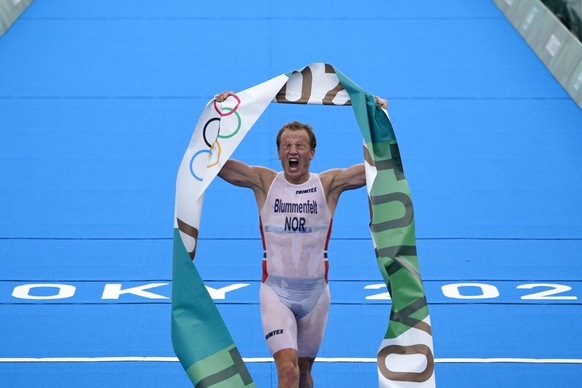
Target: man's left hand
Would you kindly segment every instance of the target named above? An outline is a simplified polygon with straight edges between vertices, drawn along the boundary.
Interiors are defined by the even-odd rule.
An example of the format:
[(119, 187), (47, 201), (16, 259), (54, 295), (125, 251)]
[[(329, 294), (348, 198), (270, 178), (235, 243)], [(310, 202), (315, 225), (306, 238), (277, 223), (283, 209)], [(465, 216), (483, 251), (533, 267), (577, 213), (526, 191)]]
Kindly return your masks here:
[(388, 104), (387, 100), (381, 98), (377, 96), (375, 96), (377, 103), (381, 108), (386, 109), (387, 109), (388, 105)]

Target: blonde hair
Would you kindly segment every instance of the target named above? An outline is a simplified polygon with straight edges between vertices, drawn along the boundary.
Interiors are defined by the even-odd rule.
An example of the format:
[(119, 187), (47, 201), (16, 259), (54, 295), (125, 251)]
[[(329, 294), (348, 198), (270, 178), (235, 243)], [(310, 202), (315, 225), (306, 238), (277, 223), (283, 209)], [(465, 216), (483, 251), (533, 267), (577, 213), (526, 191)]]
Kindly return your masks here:
[(309, 136), (309, 140), (311, 149), (315, 149), (317, 144), (315, 135), (313, 129), (310, 125), (296, 121), (292, 121), (284, 125), (279, 131), (276, 140), (277, 149), (279, 149), (281, 140), (282, 134), (286, 129), (293, 131), (301, 130), (305, 130)]

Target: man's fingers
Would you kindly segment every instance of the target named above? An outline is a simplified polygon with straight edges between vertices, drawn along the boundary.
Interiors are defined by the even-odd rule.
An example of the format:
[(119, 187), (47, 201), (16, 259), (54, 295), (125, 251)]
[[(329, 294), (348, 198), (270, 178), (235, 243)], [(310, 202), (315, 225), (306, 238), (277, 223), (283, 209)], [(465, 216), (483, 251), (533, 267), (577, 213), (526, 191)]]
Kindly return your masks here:
[(232, 91), (229, 92), (225, 91), (221, 93), (215, 95), (214, 98), (217, 102), (222, 102), (226, 100), (229, 96), (233, 96), (235, 93)]
[(228, 97), (228, 93), (225, 91), (216, 95), (215, 94), (215, 99), (219, 102), (223, 102)]
[(382, 108), (386, 109), (388, 105), (388, 104), (387, 100), (381, 98), (377, 96), (376, 95), (376, 100), (379, 106)]

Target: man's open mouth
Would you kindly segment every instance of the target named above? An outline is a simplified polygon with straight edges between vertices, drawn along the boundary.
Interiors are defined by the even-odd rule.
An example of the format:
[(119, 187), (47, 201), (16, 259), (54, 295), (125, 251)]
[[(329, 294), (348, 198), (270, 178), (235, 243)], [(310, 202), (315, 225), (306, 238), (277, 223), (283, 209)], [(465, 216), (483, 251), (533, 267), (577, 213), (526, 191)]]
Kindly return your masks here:
[(290, 158), (289, 161), (289, 165), (291, 168), (295, 168), (298, 167), (299, 163), (299, 162), (298, 158)]

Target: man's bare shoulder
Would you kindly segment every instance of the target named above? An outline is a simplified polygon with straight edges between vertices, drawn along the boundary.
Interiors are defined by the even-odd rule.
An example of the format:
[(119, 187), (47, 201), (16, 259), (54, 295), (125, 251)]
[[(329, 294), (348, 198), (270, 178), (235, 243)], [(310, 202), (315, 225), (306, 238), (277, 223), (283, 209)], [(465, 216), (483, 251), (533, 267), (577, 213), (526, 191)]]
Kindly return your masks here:
[(334, 168), (318, 173), (319, 176), (322, 181), (333, 181), (333, 179), (345, 169), (341, 168)]
[(347, 168), (336, 168), (325, 171), (319, 174), (323, 186), (326, 191), (331, 190), (338, 190), (341, 192), (363, 186), (365, 183), (365, 173), (363, 164), (357, 164)]
[(251, 168), (252, 168), (259, 174), (266, 177), (272, 176), (273, 177), (277, 175), (277, 171), (274, 170), (270, 168), (262, 166), (251, 166)]
[(318, 174), (320, 180), (323, 187), (325, 193), (329, 192), (329, 190), (331, 186), (335, 179), (343, 170), (342, 168), (333, 168), (335, 169), (330, 169), (322, 172)]
[(272, 180), (276, 174), (274, 170), (261, 166), (250, 166), (243, 162), (233, 159), (229, 159), (221, 169), (218, 175), (223, 179), (232, 184), (243, 187), (247, 187), (256, 190), (263, 190), (265, 181)]
[(276, 171), (270, 168), (262, 166), (253, 166), (252, 168), (254, 169), (259, 176), (262, 183), (262, 186), (265, 193), (267, 192), (273, 181), (277, 175)]

